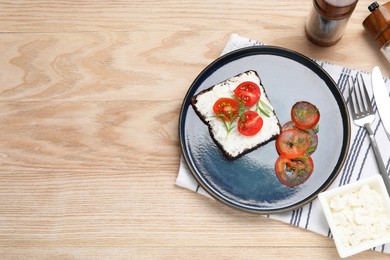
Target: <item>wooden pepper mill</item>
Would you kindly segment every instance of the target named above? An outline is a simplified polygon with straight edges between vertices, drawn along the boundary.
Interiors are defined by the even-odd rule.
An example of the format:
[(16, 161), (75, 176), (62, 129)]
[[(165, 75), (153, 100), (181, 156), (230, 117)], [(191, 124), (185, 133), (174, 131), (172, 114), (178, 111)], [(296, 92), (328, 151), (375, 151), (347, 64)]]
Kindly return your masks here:
[(363, 26), (368, 33), (376, 42), (378, 46), (382, 53), (387, 59), (390, 63), (390, 2), (385, 3), (385, 4), (380, 6), (377, 2), (373, 2), (368, 8), (371, 13), (363, 22)]
[(325, 47), (335, 45), (342, 37), (348, 21), (354, 10), (358, 1), (356, 0), (313, 0), (313, 7), (306, 22), (305, 33), (309, 40), (317, 45)]

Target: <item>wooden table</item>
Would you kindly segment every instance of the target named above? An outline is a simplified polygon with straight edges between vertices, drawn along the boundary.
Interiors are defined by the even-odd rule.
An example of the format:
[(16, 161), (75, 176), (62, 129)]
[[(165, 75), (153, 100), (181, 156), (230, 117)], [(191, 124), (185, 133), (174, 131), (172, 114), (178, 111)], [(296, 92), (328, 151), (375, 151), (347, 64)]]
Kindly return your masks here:
[[(181, 1), (177, 0), (145, 1), (128, 0), (108, 1), (96, 0), (50, 1), (46, 0), (28, 1), (0, 1), (0, 254), (2, 259), (275, 259), (338, 259), (332, 239), (257, 215), (240, 212), (175, 185), (179, 164), (178, 118), (182, 100), (190, 84), (201, 70), (218, 56), (232, 33), (295, 50), (313, 58), (325, 60), (341, 65), (368, 71), (378, 64), (387, 77), (390, 71), (387, 62), (360, 24), (369, 13), (367, 7), (372, 1), (360, 1), (349, 22), (343, 40), (333, 47), (323, 48), (312, 45), (304, 36), (304, 23), (312, 5), (310, 0), (282, 1), (247, 0), (238, 1), (218, 0)], [(350, 259), (388, 259), (389, 255), (368, 251)]]

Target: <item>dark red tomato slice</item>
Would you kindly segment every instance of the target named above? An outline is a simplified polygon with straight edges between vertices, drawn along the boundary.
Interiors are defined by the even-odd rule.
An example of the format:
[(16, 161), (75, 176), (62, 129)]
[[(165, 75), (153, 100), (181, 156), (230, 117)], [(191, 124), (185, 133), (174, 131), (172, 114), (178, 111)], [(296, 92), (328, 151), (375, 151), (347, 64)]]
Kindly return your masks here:
[[(318, 137), (317, 132), (313, 129), (309, 129), (305, 130), (301, 130), (309, 134), (310, 141), (310, 145), (308, 149), (307, 150), (307, 154), (310, 155), (317, 149), (318, 143)], [(282, 126), (282, 131), (290, 129), (297, 128), (294, 123), (295, 122), (289, 121)]]
[(289, 121), (282, 126), (282, 131), (290, 129), (296, 128), (295, 124), (293, 123), (295, 122)]
[(318, 144), (318, 136), (315, 130), (313, 129), (309, 129), (304, 132), (307, 132), (309, 134), (310, 140), (310, 145), (307, 151), (307, 154), (310, 155), (316, 151)]
[(310, 103), (305, 101), (303, 101), (295, 103), (291, 110), (291, 116), (292, 120), (298, 128), (303, 129), (310, 129), (317, 125), (320, 119), (320, 115), (319, 111), (316, 106)]
[(214, 112), (217, 116), (225, 121), (229, 121), (236, 118), (238, 115), (239, 107), (239, 103), (235, 100), (231, 98), (221, 98), (217, 100), (213, 106), (213, 110)]
[(256, 104), (259, 101), (260, 97), (260, 89), (259, 87), (256, 83), (248, 81), (242, 83), (238, 85), (234, 91), (233, 91), (235, 95), (239, 100), (243, 101), (245, 106), (252, 106)]
[(289, 159), (282, 156), (279, 156), (275, 164), (275, 169), (276, 175), (280, 182), (285, 185), (290, 187), (299, 185), (305, 182), (311, 175), (313, 171), (314, 167), (313, 160), (309, 157), (305, 157), (298, 159)]
[(277, 137), (276, 142), (276, 148), (279, 154), (287, 158), (292, 159), (297, 158), (305, 154), (310, 145), (310, 138), (308, 134), (296, 128), (292, 128), (281, 132), (281, 134)]
[(253, 111), (246, 111), (243, 115), (243, 116), (239, 118), (238, 123), (238, 131), (243, 135), (247, 136), (251, 136), (257, 134), (261, 129), (263, 125), (263, 120), (258, 113), (257, 113)]

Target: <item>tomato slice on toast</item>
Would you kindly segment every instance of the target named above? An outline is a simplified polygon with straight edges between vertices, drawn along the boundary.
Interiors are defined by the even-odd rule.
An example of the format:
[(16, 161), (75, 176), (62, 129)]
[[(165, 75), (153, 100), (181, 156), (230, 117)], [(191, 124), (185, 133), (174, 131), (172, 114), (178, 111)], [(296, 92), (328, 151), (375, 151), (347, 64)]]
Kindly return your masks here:
[(250, 81), (246, 81), (238, 85), (234, 91), (233, 91), (235, 95), (239, 100), (243, 102), (245, 106), (252, 106), (256, 104), (259, 101), (260, 97), (260, 90), (259, 86), (255, 83)]
[(239, 103), (235, 100), (231, 98), (220, 98), (214, 103), (213, 107), (213, 111), (217, 117), (225, 121), (229, 121), (233, 120), (238, 116), (239, 110)]
[(249, 111), (244, 112), (243, 116), (240, 117), (238, 121), (238, 131), (243, 135), (247, 136), (251, 136), (257, 134), (261, 129), (263, 125), (263, 120), (259, 114), (253, 111), (249, 110)]

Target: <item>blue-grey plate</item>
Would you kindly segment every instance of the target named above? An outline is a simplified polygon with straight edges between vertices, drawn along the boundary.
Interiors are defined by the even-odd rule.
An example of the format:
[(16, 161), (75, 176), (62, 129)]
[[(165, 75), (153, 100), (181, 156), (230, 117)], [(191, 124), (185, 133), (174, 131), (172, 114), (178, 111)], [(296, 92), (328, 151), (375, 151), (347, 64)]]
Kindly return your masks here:
[[(300, 207), (316, 198), (317, 194), (327, 188), (337, 176), (345, 160), (348, 151), (350, 138), (350, 123), (347, 108), (342, 95), (332, 78), (315, 62), (301, 54), (287, 49), (271, 46), (254, 46), (231, 52), (219, 58), (206, 67), (193, 82), (186, 95), (183, 102), (179, 120), (179, 136), (183, 155), (193, 176), (208, 193), (218, 200), (237, 209), (264, 214), (278, 213)], [(317, 149), (312, 156), (314, 163), (314, 170), (310, 178), (302, 185), (295, 187), (287, 187), (280, 183), (275, 174), (274, 167), (278, 155), (273, 141), (233, 161), (227, 160), (211, 138), (207, 127), (196, 114), (191, 105), (191, 97), (202, 90), (247, 70), (256, 70), (259, 74), (268, 96), (282, 125), (290, 120), (290, 111), (293, 104), (299, 101), (309, 101), (317, 106), (321, 114), (318, 137), (319, 144)]]

